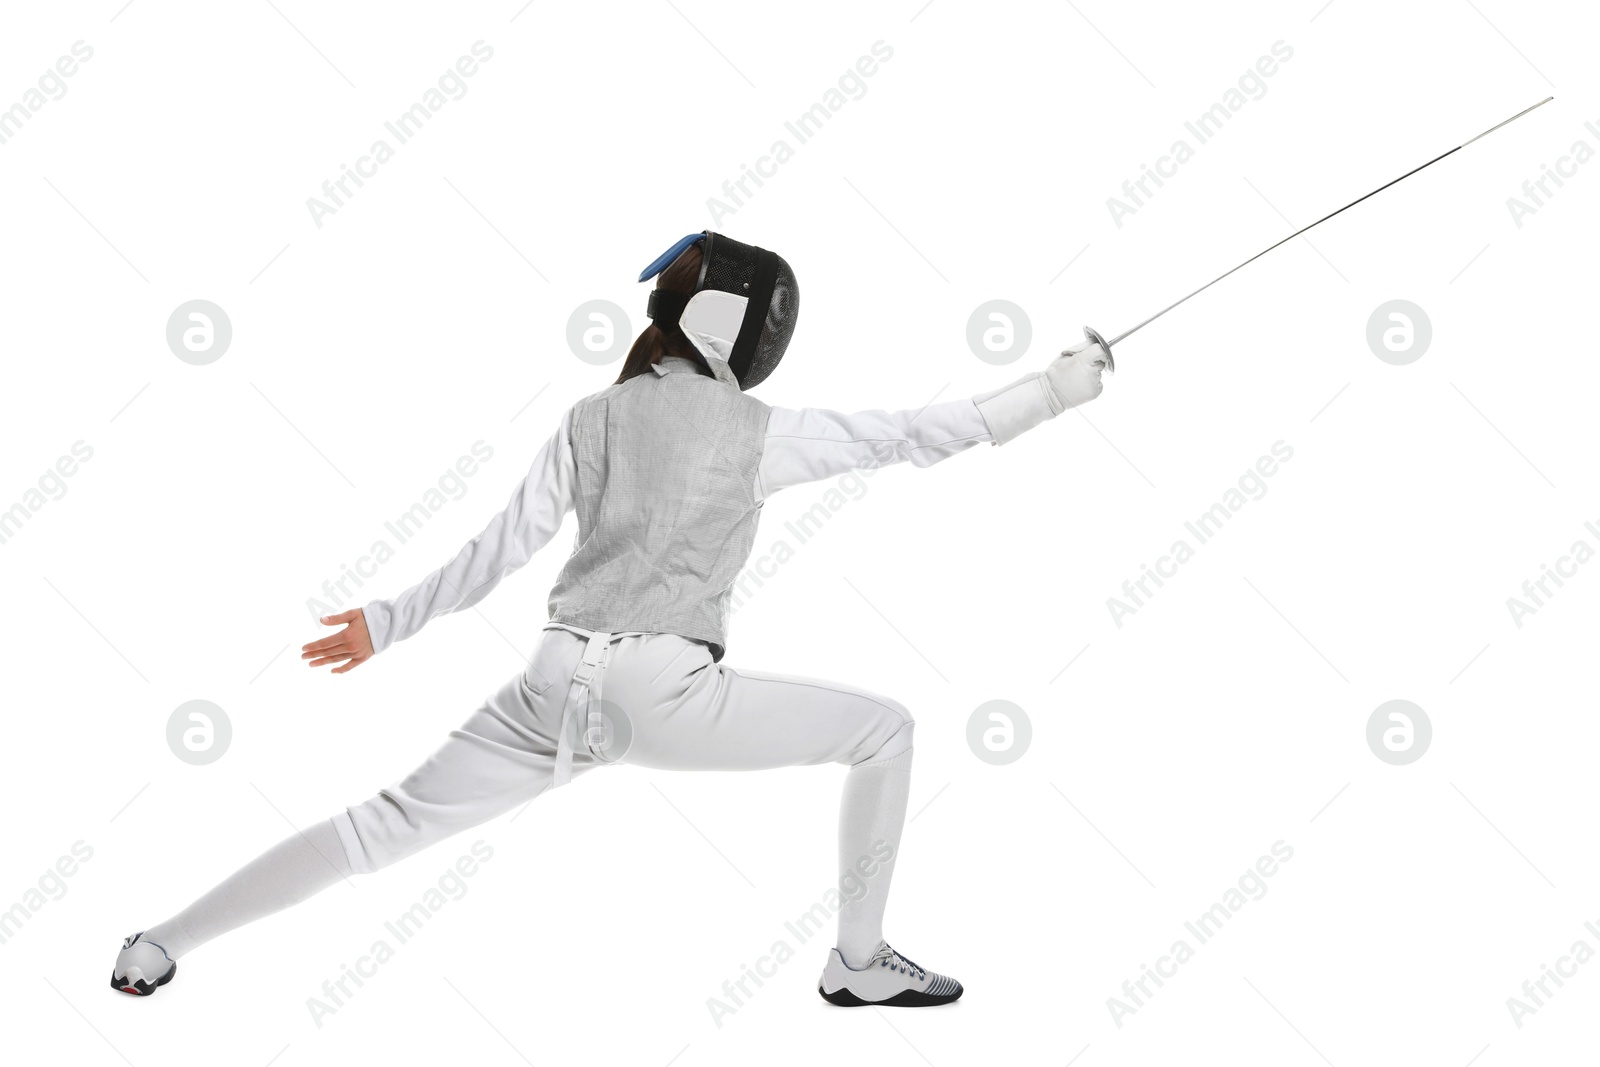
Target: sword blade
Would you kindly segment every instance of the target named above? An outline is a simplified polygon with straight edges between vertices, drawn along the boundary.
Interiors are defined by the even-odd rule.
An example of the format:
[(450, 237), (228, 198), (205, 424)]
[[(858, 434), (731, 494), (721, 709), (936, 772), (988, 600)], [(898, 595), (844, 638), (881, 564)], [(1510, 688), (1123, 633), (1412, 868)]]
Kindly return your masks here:
[(1108, 346), (1113, 346), (1198, 294), (1276, 248), (1367, 199), (1449, 156), (1474, 142), (1554, 99), (1548, 97), (1493, 126), (1472, 138), (1371, 191), (1276, 242), (1108, 342)]

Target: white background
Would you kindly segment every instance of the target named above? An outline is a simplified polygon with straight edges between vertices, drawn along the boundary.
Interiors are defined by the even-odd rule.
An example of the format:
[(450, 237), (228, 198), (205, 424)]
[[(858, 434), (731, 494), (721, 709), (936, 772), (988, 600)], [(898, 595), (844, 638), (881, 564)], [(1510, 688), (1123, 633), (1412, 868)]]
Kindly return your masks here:
[[(1598, 522), (1592, 298), (1599, 162), (1585, 165), (1518, 227), (1505, 203), (1600, 120), (1592, 71), (1593, 13), (1574, 3), (959, 4), (530, 4), (108, 3), (10, 7), (0, 39), (0, 106), (11, 106), (79, 39), (94, 55), (0, 150), (4, 380), (0, 507), (11, 507), (80, 439), (94, 455), (0, 550), (7, 722), (0, 908), (19, 902), (78, 840), (94, 853), (0, 950), (6, 1059), (111, 1064), (415, 1062), (693, 1064), (859, 1062), (1494, 1064), (1571, 1061), (1592, 1043), (1600, 964), (1586, 965), (1518, 1028), (1505, 1003), (1600, 921), (1593, 670), (1600, 565), (1590, 563), (1518, 628), (1505, 602)], [(340, 678), (301, 667), (297, 647), (320, 634), (305, 606), (480, 439), (495, 455), (359, 595), (393, 596), (445, 560), (502, 505), (568, 404), (614, 378), (568, 350), (567, 317), (584, 301), (607, 298), (644, 323), (639, 268), (680, 235), (714, 225), (706, 204), (881, 39), (894, 51), (865, 87), (717, 228), (785, 254), (804, 288), (804, 316), (784, 366), (757, 394), (781, 406), (914, 407), (1003, 385), (1095, 326), (1111, 336), (1272, 241), (1551, 93), (1555, 102), (1284, 248), (1118, 346), (1119, 374), (1086, 412), (930, 469), (880, 471), (735, 616), (729, 663), (847, 680), (900, 698), (920, 719), (911, 813), (886, 931), (898, 948), (967, 985), (959, 1005), (938, 1011), (834, 1011), (814, 994), (827, 939), (811, 941), (719, 1028), (706, 1006), (831, 884), (840, 767), (733, 776), (614, 770), (196, 951), (155, 999), (115, 996), (105, 983), (120, 938), (167, 916), (266, 846), (401, 777), (521, 663), (545, 619), (544, 599), (575, 525), (487, 600)], [(1255, 499), (1119, 629), (1105, 606), (1280, 439), (1294, 452)], [(467, 887), (319, 1028), (306, 1006), (479, 839), (494, 850)], [(1219, 934), (1119, 1028), (1106, 1005), (1280, 839), (1294, 854)], [(481, 39), (494, 57), (320, 229), (305, 205)], [(1294, 51), (1253, 99), (1120, 228), (1105, 205), (1280, 40)], [(990, 767), (967, 748), (967, 717), (989, 699), (1014, 700), (1032, 719), (1032, 747), (1015, 764)], [(1026, 308), (1035, 340), (1012, 367), (980, 362), (964, 340), (968, 315), (994, 297)], [(1435, 737), (1420, 761), (1391, 767), (1367, 749), (1367, 717), (1395, 697), (1425, 708)], [(164, 340), (168, 315), (197, 297), (226, 309), (234, 341), (210, 366), (180, 363)], [(180, 763), (164, 739), (174, 707), (214, 700), (232, 719), (232, 747), (209, 767)], [(1380, 362), (1364, 338), (1374, 308), (1399, 297), (1426, 309), (1432, 346), (1407, 367)], [(758, 553), (829, 487), (788, 490), (767, 504)]]

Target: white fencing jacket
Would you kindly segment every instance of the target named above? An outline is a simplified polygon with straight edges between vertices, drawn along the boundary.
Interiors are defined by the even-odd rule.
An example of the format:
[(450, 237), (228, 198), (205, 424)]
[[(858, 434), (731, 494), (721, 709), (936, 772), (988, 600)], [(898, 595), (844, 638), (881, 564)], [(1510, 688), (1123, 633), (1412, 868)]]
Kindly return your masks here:
[(905, 411), (872, 410), (848, 414), (823, 409), (770, 407), (686, 359), (668, 356), (646, 373), (587, 397), (570, 408), (506, 506), (446, 564), (394, 599), (372, 601), (363, 608), (373, 648), (378, 653), (419, 631), (431, 618), (474, 605), (555, 536), (569, 510), (579, 512), (578, 541), (549, 598), (550, 620), (592, 630), (672, 633), (708, 643), (716, 660), (723, 656), (731, 588), (749, 557), (762, 502), (779, 489), (900, 461), (925, 467), (983, 442), (1003, 443), (1063, 410), (1040, 372), (991, 393)]

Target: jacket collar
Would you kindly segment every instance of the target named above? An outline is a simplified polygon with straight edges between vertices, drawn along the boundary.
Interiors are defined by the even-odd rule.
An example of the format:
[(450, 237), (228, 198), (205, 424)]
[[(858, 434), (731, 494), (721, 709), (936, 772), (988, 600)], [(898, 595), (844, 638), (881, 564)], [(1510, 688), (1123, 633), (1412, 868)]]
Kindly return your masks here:
[(704, 374), (707, 366), (710, 368), (712, 377), (736, 389), (740, 388), (736, 377), (727, 363), (720, 359), (705, 359), (704, 365), (694, 360), (678, 356), (667, 355), (650, 368), (659, 376), (675, 373), (689, 372)]

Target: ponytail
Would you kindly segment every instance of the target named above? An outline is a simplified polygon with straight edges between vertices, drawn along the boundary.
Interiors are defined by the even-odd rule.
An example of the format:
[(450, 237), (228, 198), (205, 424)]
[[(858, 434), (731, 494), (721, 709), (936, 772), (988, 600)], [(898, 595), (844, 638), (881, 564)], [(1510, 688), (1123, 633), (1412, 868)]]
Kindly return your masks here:
[[(616, 385), (646, 372), (666, 356), (677, 356), (690, 359), (704, 367), (704, 361), (677, 324), (664, 328), (651, 320), (631, 345)], [(690, 245), (657, 277), (657, 289), (667, 292), (691, 295), (698, 284), (703, 255), (698, 245)]]

